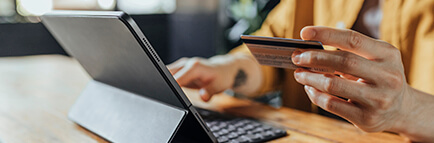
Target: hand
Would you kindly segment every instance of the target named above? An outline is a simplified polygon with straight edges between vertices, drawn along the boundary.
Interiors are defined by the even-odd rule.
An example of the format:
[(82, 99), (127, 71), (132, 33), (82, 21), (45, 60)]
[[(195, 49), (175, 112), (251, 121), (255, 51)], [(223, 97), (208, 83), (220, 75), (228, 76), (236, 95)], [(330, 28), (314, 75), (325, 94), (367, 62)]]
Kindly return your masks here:
[[(433, 102), (416, 101), (418, 96), (422, 94), (409, 86), (406, 81), (400, 51), (393, 46), (383, 41), (373, 39), (351, 30), (337, 29), (322, 27), (305, 27), (301, 32), (301, 37), (305, 40), (312, 40), (319, 41), (326, 45), (330, 45), (341, 49), (336, 51), (318, 50), (300, 50), (293, 53), (292, 58), (293, 62), (299, 66), (306, 67), (325, 68), (335, 72), (331, 74), (329, 73), (318, 73), (302, 68), (297, 69), (294, 73), (296, 80), (301, 84), (305, 85), (305, 89), (311, 101), (315, 104), (328, 111), (338, 115), (348, 120), (361, 129), (365, 131), (372, 132), (382, 131), (386, 130), (396, 132), (408, 132), (410, 128), (417, 128), (416, 123), (412, 125), (419, 116), (418, 113), (431, 114), (431, 119), (421, 118), (416, 122), (427, 122), (432, 125), (432, 111), (425, 112), (420, 106), (430, 107), (431, 109)], [(426, 97), (426, 99), (433, 101), (431, 97)], [(337, 97), (337, 96), (349, 99), (345, 100)]]
[(203, 101), (209, 101), (212, 95), (223, 91), (227, 89), (231, 88), (234, 79), (231, 75), (235, 74), (233, 70), (229, 69), (230, 60), (224, 59), (221, 57), (216, 57), (213, 59), (208, 59), (200, 58), (194, 57), (196, 58), (182, 58), (171, 64), (167, 66), (174, 77), (181, 86), (190, 88), (199, 89), (200, 96)]
[[(215, 56), (209, 59), (199, 58), (196, 57), (192, 58), (182, 58), (168, 66), (169, 70), (180, 85), (189, 88), (199, 89), (199, 93), (203, 101), (209, 101), (213, 95), (224, 91), (228, 89), (233, 89), (235, 92), (248, 95), (255, 91), (249, 89), (255, 89), (259, 87), (261, 78), (259, 65), (249, 56), (245, 55), (222, 55), (220, 56)], [(249, 77), (257, 77), (255, 78), (247, 78)]]

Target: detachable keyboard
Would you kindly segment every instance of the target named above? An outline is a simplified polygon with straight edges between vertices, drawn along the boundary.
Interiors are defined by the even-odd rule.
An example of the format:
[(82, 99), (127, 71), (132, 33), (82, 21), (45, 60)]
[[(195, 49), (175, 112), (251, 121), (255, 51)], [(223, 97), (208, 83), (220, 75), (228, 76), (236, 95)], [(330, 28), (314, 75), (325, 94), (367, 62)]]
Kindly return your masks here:
[(272, 140), (277, 138), (282, 137), (287, 135), (286, 131), (281, 129), (270, 126), (253, 119), (244, 118), (226, 115), (217, 112), (211, 111), (204, 109), (196, 108), (214, 135), (220, 143), (253, 143), (264, 142)]

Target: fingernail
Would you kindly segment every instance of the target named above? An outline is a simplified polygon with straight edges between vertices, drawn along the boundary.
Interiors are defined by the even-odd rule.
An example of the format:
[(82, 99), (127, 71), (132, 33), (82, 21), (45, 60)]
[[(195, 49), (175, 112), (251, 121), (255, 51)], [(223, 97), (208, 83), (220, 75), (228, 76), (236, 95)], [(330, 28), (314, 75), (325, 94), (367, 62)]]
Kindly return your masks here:
[(305, 89), (308, 93), (309, 91), (309, 94), (313, 94), (312, 87), (305, 85)]
[(206, 90), (204, 89), (200, 89), (199, 91), (199, 95), (200, 95), (202, 100), (204, 101), (208, 101), (209, 100), (209, 96)]
[(303, 74), (302, 69), (303, 68), (297, 68), (294, 73), (295, 80), (300, 83), (301, 83), (300, 80), (301, 79), (303, 75), (301, 74)]
[(301, 73), (297, 72), (298, 69), (297, 69), (294, 74), (295, 79), (298, 81), (299, 77), (300, 77)]
[(205, 94), (206, 94), (206, 93), (205, 89), (200, 89), (199, 92), (200, 97), (201, 96)]
[(302, 29), (300, 33), (302, 34), (300, 35), (302, 39), (307, 40), (314, 39), (314, 38), (316, 35), (316, 30), (312, 27), (306, 27)]
[(302, 52), (300, 50), (296, 49), (292, 54), (292, 61), (294, 64), (298, 64), (300, 60), (300, 55)]
[(310, 87), (306, 85), (304, 87), (306, 91), (310, 91)]

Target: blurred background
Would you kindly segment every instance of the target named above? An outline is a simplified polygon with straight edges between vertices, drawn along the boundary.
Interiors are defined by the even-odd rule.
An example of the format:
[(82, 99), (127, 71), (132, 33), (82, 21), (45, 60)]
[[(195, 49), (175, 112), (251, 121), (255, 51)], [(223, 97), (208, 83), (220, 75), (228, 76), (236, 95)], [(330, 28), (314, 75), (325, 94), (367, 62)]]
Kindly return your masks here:
[(39, 16), (47, 12), (54, 10), (87, 10), (108, 11), (119, 10), (127, 12), (133, 18), (150, 41), (154, 48), (166, 64), (170, 63), (179, 58), (185, 56), (189, 57), (193, 56), (208, 57), (218, 54), (222, 54), (241, 44), (239, 37), (242, 34), (248, 34), (258, 29), (268, 13), (281, 0), (0, 0), (0, 56), (19, 56), (45, 54), (59, 54), (68, 55), (61, 47), (40, 22)]

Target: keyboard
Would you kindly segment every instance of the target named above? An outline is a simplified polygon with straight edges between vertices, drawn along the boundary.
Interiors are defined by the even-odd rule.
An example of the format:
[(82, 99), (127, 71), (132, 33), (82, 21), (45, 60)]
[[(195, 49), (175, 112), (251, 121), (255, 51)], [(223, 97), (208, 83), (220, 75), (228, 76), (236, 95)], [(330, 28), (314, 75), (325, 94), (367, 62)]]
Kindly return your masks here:
[(286, 131), (278, 128), (267, 125), (254, 119), (244, 118), (222, 114), (217, 112), (199, 108), (196, 108), (201, 115), (207, 125), (213, 133), (214, 135), (220, 143), (256, 143), (269, 141), (277, 138), (282, 137), (287, 135)]

